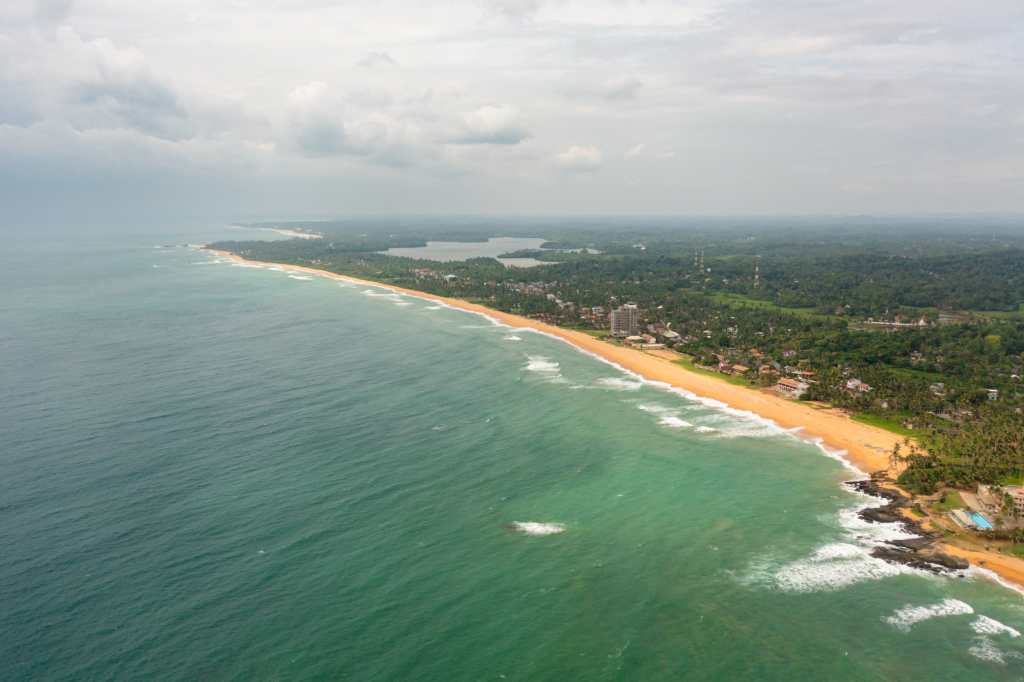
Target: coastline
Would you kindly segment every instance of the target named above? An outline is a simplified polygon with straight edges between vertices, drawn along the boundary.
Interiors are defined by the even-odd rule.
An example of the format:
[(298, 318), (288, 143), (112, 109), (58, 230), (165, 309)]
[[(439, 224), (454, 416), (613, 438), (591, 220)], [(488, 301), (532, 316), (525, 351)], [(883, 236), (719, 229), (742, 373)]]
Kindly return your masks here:
[(290, 236), (304, 238), (308, 239), (313, 238), (322, 238), (321, 235), (310, 234), (297, 232), (291, 230), (280, 228), (255, 227), (236, 225), (231, 225), (231, 227), (235, 227), (241, 229), (254, 229), (271, 231)]
[[(576, 347), (632, 372), (650, 381), (659, 382), (692, 393), (697, 397), (716, 401), (726, 407), (768, 419), (784, 429), (797, 429), (814, 439), (830, 455), (841, 459), (852, 468), (865, 475), (890, 468), (887, 452), (903, 440), (895, 434), (842, 416), (835, 411), (785, 399), (688, 371), (664, 358), (639, 350), (610, 344), (584, 333), (565, 329), (458, 299), (445, 297), (302, 266), (246, 260), (230, 252), (201, 249), (236, 261), (298, 270), (342, 280), (382, 288), (428, 300), (436, 301), (451, 307), (485, 315), (513, 327), (530, 329), (556, 337)], [(968, 550), (947, 544), (946, 551), (966, 559), (974, 565), (992, 572), (1019, 589), (1024, 588), (1024, 561), (986, 550)]]

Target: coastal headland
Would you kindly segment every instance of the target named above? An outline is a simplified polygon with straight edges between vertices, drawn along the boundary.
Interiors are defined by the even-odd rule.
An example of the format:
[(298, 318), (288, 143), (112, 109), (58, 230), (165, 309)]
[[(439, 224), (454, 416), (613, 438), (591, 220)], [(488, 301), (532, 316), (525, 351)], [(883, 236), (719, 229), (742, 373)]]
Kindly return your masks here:
[[(666, 384), (721, 403), (727, 407), (768, 419), (784, 429), (793, 429), (801, 437), (816, 440), (829, 452), (839, 456), (857, 470), (866, 474), (889, 470), (889, 453), (903, 438), (877, 427), (852, 420), (839, 411), (783, 398), (689, 371), (656, 354), (609, 343), (582, 332), (566, 329), (455, 298), (442, 297), (427, 293), (297, 265), (251, 261), (255, 264), (286, 268), (376, 287), (442, 303), (450, 307), (485, 315), (513, 327), (530, 329), (561, 339), (582, 350), (591, 353), (649, 380)], [(1024, 589), (1024, 561), (982, 548), (943, 545), (947, 552), (993, 572), (1006, 582)], [(250, 262), (231, 252), (204, 249), (208, 252), (240, 262)]]

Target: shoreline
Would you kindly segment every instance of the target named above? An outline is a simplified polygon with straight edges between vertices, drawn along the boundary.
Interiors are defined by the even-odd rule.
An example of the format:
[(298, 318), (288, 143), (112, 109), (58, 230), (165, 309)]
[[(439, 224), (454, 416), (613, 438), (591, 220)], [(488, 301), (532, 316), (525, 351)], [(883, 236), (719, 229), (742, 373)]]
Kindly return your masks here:
[[(726, 407), (766, 419), (787, 430), (796, 430), (813, 438), (828, 455), (840, 459), (848, 466), (865, 475), (889, 469), (888, 452), (903, 438), (882, 429), (855, 421), (829, 408), (818, 408), (688, 371), (664, 358), (639, 350), (610, 344), (582, 332), (565, 329), (465, 301), (296, 265), (250, 261), (229, 252), (201, 249), (239, 262), (293, 269), (360, 284), (377, 287), (445, 304), (449, 307), (485, 315), (511, 327), (534, 330), (560, 339), (581, 350), (638, 375), (647, 381), (658, 382), (692, 393), (696, 398), (715, 401)], [(1024, 561), (986, 550), (966, 550), (946, 544), (947, 550), (969, 560), (971, 564), (995, 573), (1002, 579), (1024, 589)]]
[(253, 229), (273, 231), (282, 234), (296, 237), (307, 238), (322, 238), (322, 235), (317, 235), (297, 232), (281, 228), (254, 227), (239, 225), (229, 225), (239, 229)]

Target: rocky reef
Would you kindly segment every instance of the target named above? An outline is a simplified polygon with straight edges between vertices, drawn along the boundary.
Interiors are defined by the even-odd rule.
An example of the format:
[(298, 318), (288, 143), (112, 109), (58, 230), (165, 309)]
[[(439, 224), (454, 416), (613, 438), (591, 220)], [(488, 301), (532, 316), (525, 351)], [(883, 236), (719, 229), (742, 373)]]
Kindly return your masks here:
[(903, 564), (937, 573), (944, 573), (968, 568), (969, 563), (964, 559), (941, 552), (937, 546), (943, 538), (943, 534), (936, 530), (923, 528), (921, 522), (904, 516), (900, 510), (914, 506), (911, 499), (899, 491), (884, 487), (874, 479), (848, 482), (849, 487), (871, 496), (887, 500), (887, 504), (862, 510), (859, 515), (864, 520), (874, 523), (899, 523), (910, 533), (919, 536), (911, 539), (888, 541), (886, 545), (877, 547), (872, 550), (871, 555), (889, 562)]

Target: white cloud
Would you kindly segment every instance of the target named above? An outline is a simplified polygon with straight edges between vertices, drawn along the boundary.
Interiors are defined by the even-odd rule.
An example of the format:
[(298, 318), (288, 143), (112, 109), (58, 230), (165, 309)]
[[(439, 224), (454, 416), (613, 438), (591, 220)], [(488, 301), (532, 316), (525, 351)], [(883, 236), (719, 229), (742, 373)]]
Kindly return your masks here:
[(627, 74), (617, 74), (603, 77), (585, 76), (577, 76), (575, 82), (569, 84), (564, 87), (565, 93), (572, 97), (595, 98), (609, 100), (624, 100), (631, 99), (636, 96), (643, 84), (638, 77)]
[(304, 154), (310, 156), (331, 156), (343, 154), (347, 149), (347, 143), (341, 99), (327, 84), (321, 81), (315, 81), (306, 86), (298, 86), (287, 96), (286, 109), (298, 149)]
[(541, 4), (540, 0), (486, 0), (486, 6), (489, 14), (506, 19), (517, 24), (523, 24), (532, 20), (540, 8)]
[(516, 144), (531, 136), (520, 121), (519, 111), (508, 103), (500, 107), (485, 106), (475, 111), (462, 115), (463, 130), (452, 141), (468, 144)]
[(609, 100), (633, 98), (643, 85), (638, 77), (625, 74), (620, 74), (615, 76), (611, 76), (603, 80), (595, 89), (595, 93), (601, 97)]
[[(65, 179), (138, 163), (137, 183), (169, 184), (145, 173), (207, 173), (243, 188), (264, 179), (304, 178), (330, 188), (322, 200), (345, 211), (355, 204), (335, 199), (338, 186), (359, 186), (358, 198), (408, 212), (430, 205), (486, 211), (490, 200), (497, 210), (772, 212), (1024, 210), (1018, 45), (1024, 42), (1024, 18), (1010, 2), (968, 5), (950, 0), (909, 0), (898, 5), (707, 0), (692, 4), (665, 0), (499, 0), (255, 3), (242, 8), (226, 0), (207, 0), (199, 11), (186, 3), (151, 3), (142, 14), (126, 1), (10, 0), (0, 8), (0, 184), (23, 177), (26, 160), (50, 169), (35, 176), (39, 192), (59, 195)], [(597, 196), (571, 193), (584, 185), (551, 168), (583, 170), (601, 167), (600, 148), (653, 161), (606, 169), (615, 188)], [(511, 183), (520, 188), (515, 206), (500, 203)], [(688, 163), (653, 163), (674, 155), (684, 155)], [(642, 191), (625, 191), (630, 177), (642, 181)], [(453, 178), (476, 183), (474, 192), (464, 191)], [(280, 212), (295, 213), (284, 194)], [(652, 141), (638, 150), (635, 137)]]
[(362, 59), (357, 62), (357, 65), (370, 68), (378, 66), (398, 66), (397, 62), (386, 52), (368, 52)]
[(33, 8), (35, 17), (42, 22), (49, 22), (56, 23), (61, 22), (67, 19), (73, 7), (74, 0), (35, 0)]
[(640, 143), (631, 148), (624, 154), (624, 158), (628, 159), (631, 158), (636, 158), (644, 156), (647, 148), (647, 144)]
[(594, 147), (586, 147), (572, 146), (567, 152), (559, 153), (556, 158), (557, 162), (559, 166), (568, 170), (579, 171), (589, 171), (597, 169), (600, 164), (602, 156), (602, 152)]
[(415, 139), (420, 131), (415, 125), (400, 122), (381, 112), (375, 112), (366, 118), (350, 121), (346, 119), (341, 98), (332, 88), (322, 81), (314, 81), (308, 85), (295, 88), (287, 97), (286, 110), (292, 133), (295, 149), (304, 156), (314, 158), (352, 156), (365, 157), (372, 161), (388, 165), (403, 166), (415, 163), (417, 155)]

